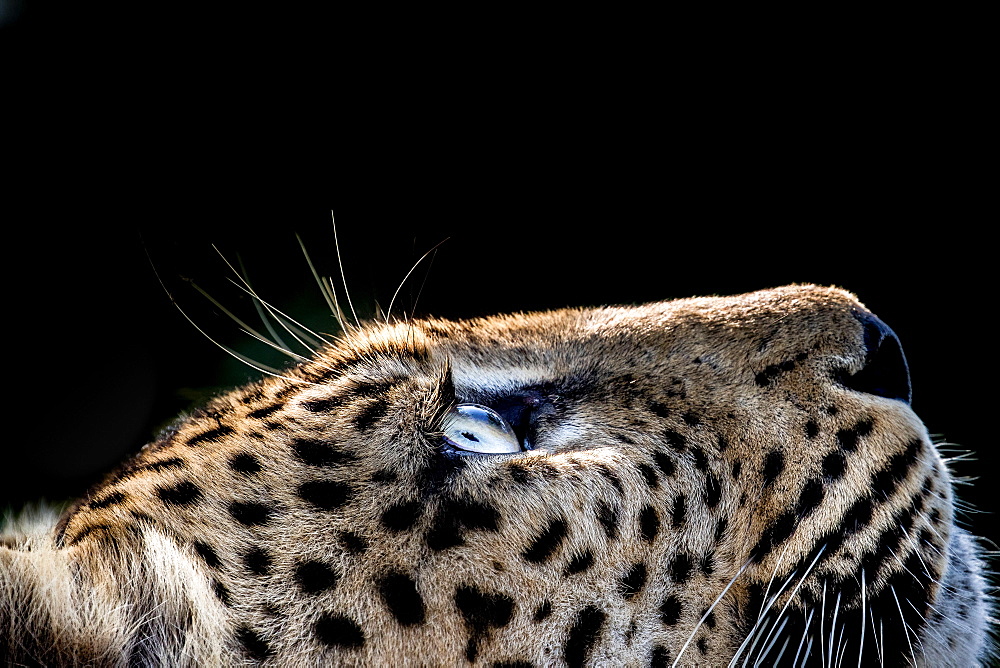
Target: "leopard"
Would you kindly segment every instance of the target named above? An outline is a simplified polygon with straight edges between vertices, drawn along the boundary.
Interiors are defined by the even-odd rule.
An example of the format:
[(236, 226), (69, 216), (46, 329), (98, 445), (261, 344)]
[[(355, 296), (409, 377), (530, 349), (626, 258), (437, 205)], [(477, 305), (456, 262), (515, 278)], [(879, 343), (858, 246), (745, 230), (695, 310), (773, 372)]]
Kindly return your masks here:
[(430, 317), (377, 320), (347, 329), (295, 364), (218, 396), (183, 416), (61, 514), (8, 529), (0, 545), (0, 657), (13, 666), (597, 666), (976, 666), (993, 660), (992, 603), (982, 542), (956, 522), (955, 478), (912, 406), (909, 368), (897, 335), (851, 293), (836, 287), (797, 283), (735, 296), (696, 297), (639, 305), (570, 308), (453, 320)]

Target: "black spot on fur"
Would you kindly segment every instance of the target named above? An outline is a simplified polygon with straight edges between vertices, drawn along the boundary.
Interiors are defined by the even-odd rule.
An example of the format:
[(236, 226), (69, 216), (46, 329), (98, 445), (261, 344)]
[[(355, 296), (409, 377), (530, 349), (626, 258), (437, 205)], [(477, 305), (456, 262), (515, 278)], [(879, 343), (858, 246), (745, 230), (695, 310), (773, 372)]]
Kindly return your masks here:
[(409, 575), (398, 572), (387, 574), (378, 583), (379, 593), (392, 614), (401, 625), (407, 626), (423, 623), (425, 619), (425, 606), (414, 581)]
[(708, 468), (708, 459), (703, 449), (699, 447), (692, 447), (691, 451), (693, 456), (696, 469), (701, 472), (706, 472)]
[(839, 480), (845, 472), (846, 460), (844, 453), (840, 451), (834, 451), (824, 457), (822, 467), (823, 473), (826, 478), (831, 481)]
[(650, 661), (650, 668), (669, 668), (672, 663), (670, 654), (668, 649), (662, 645), (657, 645), (653, 650)]
[(229, 459), (229, 465), (231, 469), (241, 474), (250, 475), (257, 473), (262, 469), (261, 465), (258, 460), (254, 455), (247, 453), (240, 453), (233, 456)]
[(382, 469), (374, 473), (371, 478), (371, 481), (380, 484), (395, 482), (397, 480), (398, 476), (396, 472), (390, 469)]
[(642, 538), (648, 542), (652, 543), (659, 531), (660, 523), (659, 517), (655, 509), (651, 506), (647, 505), (641, 512), (639, 518), (640, 531)]
[(715, 541), (719, 541), (723, 538), (728, 528), (728, 518), (723, 517), (718, 520), (714, 534)]
[(246, 526), (256, 526), (264, 524), (268, 522), (275, 508), (264, 504), (251, 502), (232, 502), (229, 507), (229, 511), (232, 517)]
[(711, 576), (714, 572), (714, 550), (710, 550), (708, 553), (703, 554), (699, 562), (699, 569), (705, 576)]
[(667, 406), (661, 403), (652, 400), (649, 404), (649, 410), (659, 417), (664, 418), (669, 417), (670, 411)]
[(298, 489), (298, 495), (305, 500), (324, 510), (333, 510), (341, 507), (352, 497), (352, 491), (349, 485), (340, 482), (324, 480), (317, 480), (301, 484)]
[(613, 508), (603, 501), (599, 501), (596, 505), (595, 511), (597, 519), (602, 526), (609, 540), (614, 540), (617, 536), (619, 517), (619, 513), (617, 509)]
[(870, 434), (873, 428), (873, 421), (870, 419), (862, 419), (852, 427), (837, 431), (837, 439), (839, 444), (842, 449), (848, 452), (853, 452), (857, 447), (859, 439)]
[[(381, 398), (393, 388), (399, 384), (399, 379), (384, 379), (386, 380), (368, 381), (356, 381), (351, 391), (353, 396), (362, 396), (368, 398)], [(402, 350), (398, 352), (411, 353), (411, 350)]]
[(659, 482), (657, 475), (653, 467), (645, 463), (640, 463), (638, 467), (644, 478), (647, 484), (650, 488), (655, 488), (658, 486)]
[(587, 606), (579, 612), (570, 630), (564, 646), (564, 655), (566, 664), (572, 668), (585, 665), (599, 639), (602, 628), (606, 620), (606, 613), (593, 606)]
[(113, 491), (100, 499), (91, 501), (88, 504), (91, 509), (99, 509), (121, 504), (127, 499), (126, 495), (119, 491)]
[(497, 531), (501, 517), (498, 511), (491, 505), (466, 499), (453, 499), (445, 502), (441, 505), (426, 538), (427, 545), (437, 552), (464, 543), (463, 530)]
[(74, 545), (92, 534), (105, 535), (111, 531), (111, 527), (104, 524), (98, 524), (96, 525), (89, 525), (84, 528), (78, 533), (68, 539), (67, 544), (71, 546)]
[(814, 420), (811, 419), (806, 422), (804, 427), (806, 436), (811, 440), (815, 438), (819, 433), (819, 427), (818, 423)]
[(660, 607), (660, 614), (662, 622), (666, 625), (674, 625), (679, 621), (682, 611), (682, 604), (679, 598), (671, 593), (663, 602)]
[(284, 405), (283, 401), (282, 403), (277, 403), (252, 411), (247, 415), (251, 418), (258, 419), (262, 419), (267, 417), (280, 410)]
[(234, 433), (234, 428), (224, 425), (217, 428), (209, 430), (188, 439), (185, 443), (189, 446), (198, 446), (206, 442), (214, 441), (217, 439)]
[(157, 487), (157, 494), (163, 502), (174, 505), (190, 505), (199, 501), (202, 495), (200, 488), (190, 481), (184, 481), (172, 486)]
[(678, 528), (684, 524), (686, 517), (686, 499), (685, 495), (681, 494), (674, 499), (671, 512), (671, 524), (673, 528)]
[(664, 476), (670, 477), (675, 473), (676, 467), (672, 459), (667, 453), (657, 450), (653, 452), (654, 461)]
[(863, 529), (871, 522), (873, 514), (873, 500), (871, 496), (858, 498), (845, 515), (841, 525), (844, 533), (849, 535), (857, 532)]
[(753, 560), (758, 561), (764, 558), (778, 545), (784, 542), (792, 533), (797, 526), (798, 516), (794, 511), (787, 511), (780, 516), (766, 528), (757, 544), (751, 551), (750, 555)]
[(706, 482), (703, 496), (705, 504), (709, 508), (715, 508), (720, 501), (722, 492), (720, 479), (715, 473), (709, 472), (706, 477)]
[(261, 661), (265, 659), (272, 654), (272, 650), (269, 645), (260, 634), (244, 625), (239, 627), (236, 631), (236, 638), (251, 658)]
[(305, 561), (295, 566), (294, 578), (302, 592), (308, 594), (316, 594), (331, 588), (336, 585), (339, 576), (327, 565), (318, 561)]
[(909, 476), (910, 470), (915, 463), (922, 445), (920, 440), (914, 438), (904, 452), (894, 454), (885, 465), (871, 476), (871, 489), (884, 498), (888, 498), (894, 493), (897, 486)]
[(690, 578), (693, 568), (692, 560), (689, 555), (682, 553), (675, 556), (669, 564), (667, 572), (671, 579), (680, 584), (686, 583)]
[(763, 482), (764, 487), (771, 485), (774, 481), (783, 471), (785, 466), (784, 455), (779, 450), (771, 450), (766, 456), (762, 470)]
[(351, 648), (358, 648), (364, 646), (365, 638), (363, 631), (354, 621), (340, 615), (324, 614), (317, 621), (314, 628), (319, 641), (329, 646)]
[(272, 558), (266, 551), (259, 547), (252, 548), (244, 555), (243, 560), (246, 567), (253, 575), (266, 575), (270, 572), (272, 565)]
[(359, 431), (366, 432), (370, 430), (375, 424), (378, 421), (385, 416), (389, 409), (388, 405), (384, 400), (378, 399), (369, 402), (355, 414), (353, 421), (354, 425)]
[(137, 470), (142, 471), (148, 471), (155, 472), (163, 470), (184, 468), (186, 464), (181, 458), (175, 457), (149, 463), (139, 467)]
[(799, 518), (802, 518), (809, 514), (821, 504), (825, 495), (825, 485), (822, 479), (813, 478), (807, 481), (800, 494), (796, 509), (796, 513)]
[(699, 416), (693, 412), (689, 411), (682, 415), (683, 420), (690, 426), (695, 426), (699, 425), (701, 421)]
[(795, 365), (795, 360), (787, 360), (777, 364), (772, 364), (767, 366), (760, 372), (756, 374), (755, 381), (757, 385), (763, 387), (771, 384), (782, 373), (787, 372), (793, 369)]
[(731, 476), (735, 481), (739, 478), (742, 468), (742, 463), (739, 459), (732, 462), (731, 472)]
[(568, 530), (566, 522), (561, 519), (554, 519), (541, 534), (534, 539), (532, 543), (522, 554), (523, 558), (532, 563), (543, 563), (551, 557), (567, 536)]
[(195, 551), (210, 568), (217, 568), (221, 563), (219, 558), (213, 547), (201, 541), (194, 541), (193, 546)]
[(668, 446), (676, 450), (682, 451), (686, 449), (687, 445), (685, 437), (676, 431), (674, 430), (664, 430), (664, 439)]
[(296, 439), (291, 447), (298, 459), (307, 465), (321, 467), (333, 467), (354, 459), (354, 457), (346, 453), (335, 450), (330, 444), (320, 441), (305, 439)]
[(521, 485), (526, 485), (530, 480), (529, 472), (523, 467), (512, 464), (508, 468), (511, 478), (517, 483)]
[(574, 575), (588, 570), (593, 564), (593, 556), (592, 551), (588, 550), (574, 556), (567, 565), (564, 571), (565, 576)]
[(623, 494), (624, 492), (623, 486), (618, 476), (605, 465), (600, 464), (596, 466), (597, 471), (615, 487), (619, 494)]
[(338, 396), (302, 401), (299, 405), (308, 411), (318, 413), (325, 413), (330, 412), (344, 404), (344, 397)]
[(342, 531), (340, 534), (340, 543), (344, 550), (351, 554), (357, 555), (363, 553), (368, 547), (368, 543), (366, 539), (358, 534), (350, 531)]
[(460, 586), (456, 591), (454, 600), (470, 631), (470, 637), (466, 650), (466, 658), (471, 662), (475, 661), (478, 651), (479, 640), (490, 633), (492, 629), (502, 627), (508, 624), (513, 614), (514, 603), (513, 599), (502, 594), (493, 595), (487, 594), (471, 586)]
[(619, 582), (619, 592), (624, 599), (629, 600), (639, 593), (645, 585), (647, 577), (647, 569), (645, 563), (639, 562), (632, 566)]
[(547, 618), (552, 613), (552, 606), (550, 600), (545, 600), (536, 610), (532, 618), (535, 623), (540, 622)]
[(217, 580), (213, 582), (213, 590), (215, 594), (224, 605), (229, 606), (231, 605), (231, 597), (227, 586), (221, 582)]
[(424, 503), (416, 500), (412, 500), (394, 504), (385, 509), (381, 516), (381, 523), (388, 529), (394, 532), (399, 532), (412, 528), (420, 516), (424, 507)]

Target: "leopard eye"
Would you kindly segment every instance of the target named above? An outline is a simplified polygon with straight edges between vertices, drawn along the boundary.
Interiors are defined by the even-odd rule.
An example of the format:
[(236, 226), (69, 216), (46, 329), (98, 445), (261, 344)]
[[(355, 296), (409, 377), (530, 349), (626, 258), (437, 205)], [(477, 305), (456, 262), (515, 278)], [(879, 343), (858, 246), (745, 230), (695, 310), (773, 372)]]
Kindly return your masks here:
[(485, 406), (470, 403), (456, 405), (445, 419), (443, 432), (445, 441), (457, 449), (471, 452), (497, 454), (514, 453), (522, 451), (517, 435), (509, 424), (495, 411)]

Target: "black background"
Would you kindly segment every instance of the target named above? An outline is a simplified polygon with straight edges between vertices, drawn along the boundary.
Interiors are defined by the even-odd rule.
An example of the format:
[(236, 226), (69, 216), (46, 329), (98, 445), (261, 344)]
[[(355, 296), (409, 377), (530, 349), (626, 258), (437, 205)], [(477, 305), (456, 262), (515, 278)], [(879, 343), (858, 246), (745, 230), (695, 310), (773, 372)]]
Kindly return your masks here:
[[(193, 280), (231, 309), (246, 306), (212, 244), (233, 262), (239, 257), (260, 294), (323, 332), (333, 331), (294, 235), (298, 231), (324, 274), (338, 274), (329, 210), (336, 214), (344, 271), (352, 296), (365, 317), (386, 306), (410, 267), (426, 250), (447, 239), (410, 279), (393, 310), (429, 314), (447, 317), (741, 292), (795, 282), (835, 284), (853, 291), (900, 336), (910, 364), (916, 410), (933, 433), (976, 456), (953, 465), (957, 474), (981, 479), (957, 491), (969, 504), (961, 520), (991, 538), (998, 458), (993, 445), (995, 354), (995, 185), (991, 182), (988, 97), (975, 68), (977, 42), (930, 22), (924, 26), (949, 40), (878, 34), (803, 52), (812, 35), (786, 50), (769, 43), (745, 45), (717, 64), (703, 56), (676, 60), (677, 45), (578, 43), (560, 57), (535, 49), (532, 66), (463, 52), (373, 44), (346, 60), (337, 35), (304, 34), (294, 48), (307, 48), (319, 74), (305, 76), (295, 55), (275, 61), (275, 43), (257, 38), (263, 23), (229, 25), (221, 17), (170, 16), (135, 7), (26, 2), (18, 19), (2, 27), (0, 53), (9, 69), (1, 219), (5, 228), (6, 430), (0, 462), (0, 506), (75, 495), (205, 393), (255, 377), (183, 318), (170, 297), (213, 339), (242, 349), (248, 337), (190, 288)], [(294, 17), (283, 16), (281, 28), (298, 26)]]

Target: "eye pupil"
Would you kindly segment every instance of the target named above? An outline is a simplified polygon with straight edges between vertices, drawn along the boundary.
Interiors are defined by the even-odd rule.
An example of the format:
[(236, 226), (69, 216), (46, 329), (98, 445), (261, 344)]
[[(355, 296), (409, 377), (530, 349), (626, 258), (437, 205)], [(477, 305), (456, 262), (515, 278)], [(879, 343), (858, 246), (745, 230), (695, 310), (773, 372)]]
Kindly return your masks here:
[(457, 404), (446, 417), (443, 424), (444, 441), (457, 450), (490, 454), (507, 454), (520, 452), (522, 448), (519, 439), (510, 425), (495, 411), (488, 407), (476, 404)]

